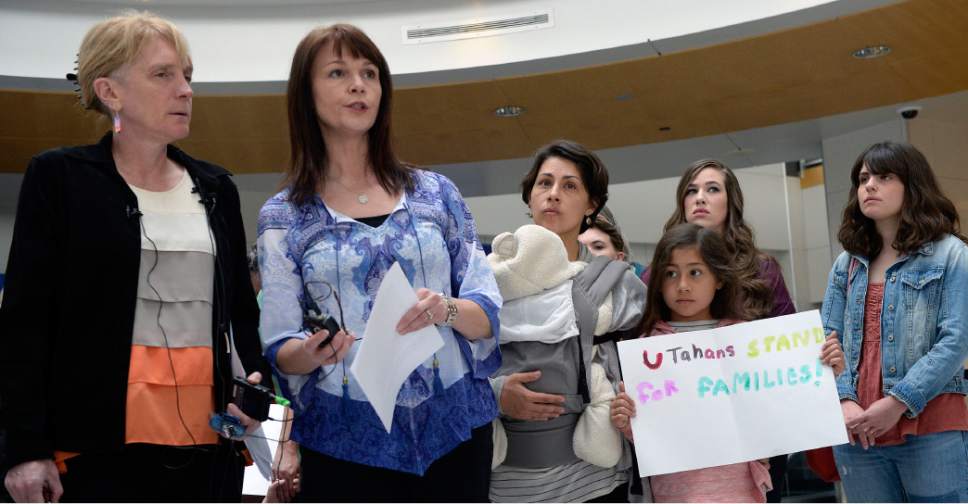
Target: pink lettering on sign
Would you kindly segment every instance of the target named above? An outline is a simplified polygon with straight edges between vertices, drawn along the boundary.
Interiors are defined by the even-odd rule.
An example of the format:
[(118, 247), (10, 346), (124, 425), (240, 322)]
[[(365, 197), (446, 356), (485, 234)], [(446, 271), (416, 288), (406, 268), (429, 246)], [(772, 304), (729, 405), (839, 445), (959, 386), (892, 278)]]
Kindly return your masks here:
[(636, 389), (638, 394), (639, 402), (645, 404), (650, 401), (655, 402), (671, 396), (680, 392), (674, 380), (665, 380), (661, 387), (653, 385), (651, 382), (643, 382), (639, 383)]

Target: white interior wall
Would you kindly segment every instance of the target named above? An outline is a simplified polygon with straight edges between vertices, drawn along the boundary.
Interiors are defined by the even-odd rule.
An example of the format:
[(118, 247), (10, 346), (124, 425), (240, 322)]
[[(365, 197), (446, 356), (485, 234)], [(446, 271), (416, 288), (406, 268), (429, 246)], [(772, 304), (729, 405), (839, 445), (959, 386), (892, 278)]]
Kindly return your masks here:
[(802, 189), (802, 215), (804, 242), (805, 271), (797, 277), (804, 280), (806, 285), (800, 285), (800, 296), (801, 302), (798, 306), (800, 310), (804, 310), (811, 306), (818, 306), (822, 302), (829, 271), (832, 265), (832, 261), (830, 253), (830, 235), (828, 231), (828, 224), (825, 187), (823, 184)]
[(806, 276), (807, 266), (807, 260), (806, 255), (807, 245), (804, 227), (804, 202), (799, 177), (785, 177), (786, 213), (789, 226), (788, 231), (789, 246), (788, 251), (788, 267), (783, 270), (786, 286), (796, 307), (800, 309), (808, 298), (810, 281)]
[[(517, 0), (513, 2), (483, 2), (475, 0), (441, 0), (415, 1), (384, 0), (318, 4), (290, 3), (279, 6), (211, 2), (207, 4), (128, 2), (140, 8), (146, 7), (173, 20), (185, 33), (191, 44), (197, 82), (285, 81), (292, 54), (299, 40), (313, 27), (338, 22), (350, 22), (362, 27), (382, 50), (395, 74), (432, 72), (548, 58), (662, 40), (793, 12), (831, 2), (819, 0), (735, 0), (728, 2), (710, 2), (703, 0), (607, 0), (595, 3), (584, 0)], [(107, 2), (59, 2), (48, 0), (19, 0), (0, 3), (0, 75), (61, 79), (74, 65), (74, 55), (86, 30), (94, 23), (121, 10), (118, 5)], [(403, 27), (446, 25), (529, 14), (551, 8), (555, 27), (498, 36), (420, 44), (403, 44)]]
[(965, 161), (968, 157), (968, 120), (965, 115), (956, 114), (968, 110), (954, 111), (955, 110), (942, 111), (926, 108), (917, 119), (910, 121), (908, 130), (910, 141), (924, 153), (936, 176), (941, 189), (955, 204), (960, 216), (963, 231), (968, 229), (968, 172), (965, 168)]
[(824, 163), (824, 184), (826, 195), (826, 200), (829, 240), (832, 259), (844, 251), (836, 237), (840, 226), (850, 187), (850, 172), (856, 159), (865, 148), (874, 143), (888, 140), (903, 141), (902, 125), (899, 119), (874, 125), (835, 136), (824, 138), (822, 142)]

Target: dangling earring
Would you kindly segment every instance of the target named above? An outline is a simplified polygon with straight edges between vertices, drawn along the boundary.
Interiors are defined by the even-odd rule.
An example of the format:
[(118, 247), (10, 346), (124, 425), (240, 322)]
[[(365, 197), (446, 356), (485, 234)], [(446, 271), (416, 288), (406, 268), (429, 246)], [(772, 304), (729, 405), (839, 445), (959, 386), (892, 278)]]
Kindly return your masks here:
[(121, 119), (119, 113), (115, 110), (112, 115), (113, 115), (113, 127), (114, 133), (119, 134), (122, 130)]
[(586, 215), (585, 218), (585, 222), (587, 226), (588, 227), (592, 227), (592, 225), (593, 223), (590, 215)]
[(526, 214), (529, 218), (533, 218), (533, 214), (530, 210), (526, 212)]

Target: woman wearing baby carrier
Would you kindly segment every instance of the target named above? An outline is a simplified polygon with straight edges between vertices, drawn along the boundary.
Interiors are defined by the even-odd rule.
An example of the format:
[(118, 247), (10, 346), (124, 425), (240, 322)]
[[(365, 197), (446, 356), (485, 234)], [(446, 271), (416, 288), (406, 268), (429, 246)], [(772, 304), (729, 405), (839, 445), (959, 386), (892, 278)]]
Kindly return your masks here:
[(616, 341), (618, 332), (636, 327), (644, 305), (645, 289), (626, 263), (592, 255), (577, 238), (592, 223), (607, 201), (608, 172), (595, 153), (574, 142), (559, 140), (540, 149), (522, 184), (522, 196), (535, 223), (495, 238), (489, 259), (506, 303), (500, 312), (502, 368), (491, 378), (502, 416), (495, 423), (495, 456), (489, 496), (494, 502), (565, 501), (626, 501), (631, 455), (620, 434), (609, 423), (609, 405), (619, 379)]

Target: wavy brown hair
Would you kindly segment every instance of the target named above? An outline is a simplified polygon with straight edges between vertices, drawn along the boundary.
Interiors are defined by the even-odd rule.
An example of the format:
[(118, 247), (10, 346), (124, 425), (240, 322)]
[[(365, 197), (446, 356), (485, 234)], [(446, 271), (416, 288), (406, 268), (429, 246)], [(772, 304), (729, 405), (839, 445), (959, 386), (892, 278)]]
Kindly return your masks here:
[(851, 187), (838, 238), (845, 250), (852, 254), (873, 259), (880, 253), (884, 246), (881, 236), (876, 230), (874, 221), (864, 215), (861, 211), (857, 195), (859, 187), (859, 174), (864, 165), (872, 175), (895, 174), (904, 185), (904, 199), (901, 208), (898, 229), (892, 247), (900, 253), (911, 255), (927, 243), (939, 240), (947, 234), (953, 235), (968, 243), (968, 239), (961, 233), (958, 213), (953, 203), (941, 191), (931, 167), (922, 153), (910, 144), (894, 142), (881, 142), (872, 145), (863, 151), (855, 162), (851, 172)]
[(732, 170), (720, 161), (713, 159), (702, 159), (691, 164), (681, 176), (676, 193), (676, 210), (666, 223), (663, 230), (668, 231), (673, 227), (687, 222), (684, 202), (689, 185), (699, 173), (708, 168), (714, 169), (723, 174), (727, 201), (727, 215), (724, 224), (723, 238), (738, 275), (737, 281), (745, 312), (751, 321), (768, 316), (773, 308), (773, 295), (767, 282), (759, 276), (760, 263), (770, 258), (755, 246), (754, 232), (744, 221), (744, 198), (739, 182)]
[(662, 289), (666, 270), (672, 259), (672, 255), (675, 250), (685, 248), (696, 248), (703, 260), (717, 280), (722, 283), (722, 288), (718, 289), (710, 306), (711, 315), (717, 319), (729, 318), (751, 320), (752, 316), (739, 300), (741, 296), (740, 287), (740, 273), (735, 266), (733, 257), (724, 238), (718, 233), (695, 224), (687, 223), (673, 226), (665, 231), (658, 243), (650, 267), (651, 273), (647, 287), (647, 298), (645, 312), (639, 329), (643, 335), (649, 335), (657, 323), (671, 319), (671, 310), (665, 302)]
[(382, 94), (375, 121), (368, 133), (368, 159), (381, 186), (390, 194), (413, 189), (412, 169), (398, 160), (392, 147), (391, 136), (392, 82), (389, 67), (383, 55), (369, 37), (357, 27), (345, 23), (314, 29), (300, 41), (293, 58), (287, 90), (287, 102), (290, 144), (290, 162), (283, 185), (291, 188), (290, 199), (297, 204), (304, 204), (315, 195), (323, 178), (328, 159), (325, 143), (314, 101), (312, 84), (314, 63), (320, 50), (330, 43), (335, 54), (340, 57), (347, 50), (353, 57), (367, 59), (377, 67)]

